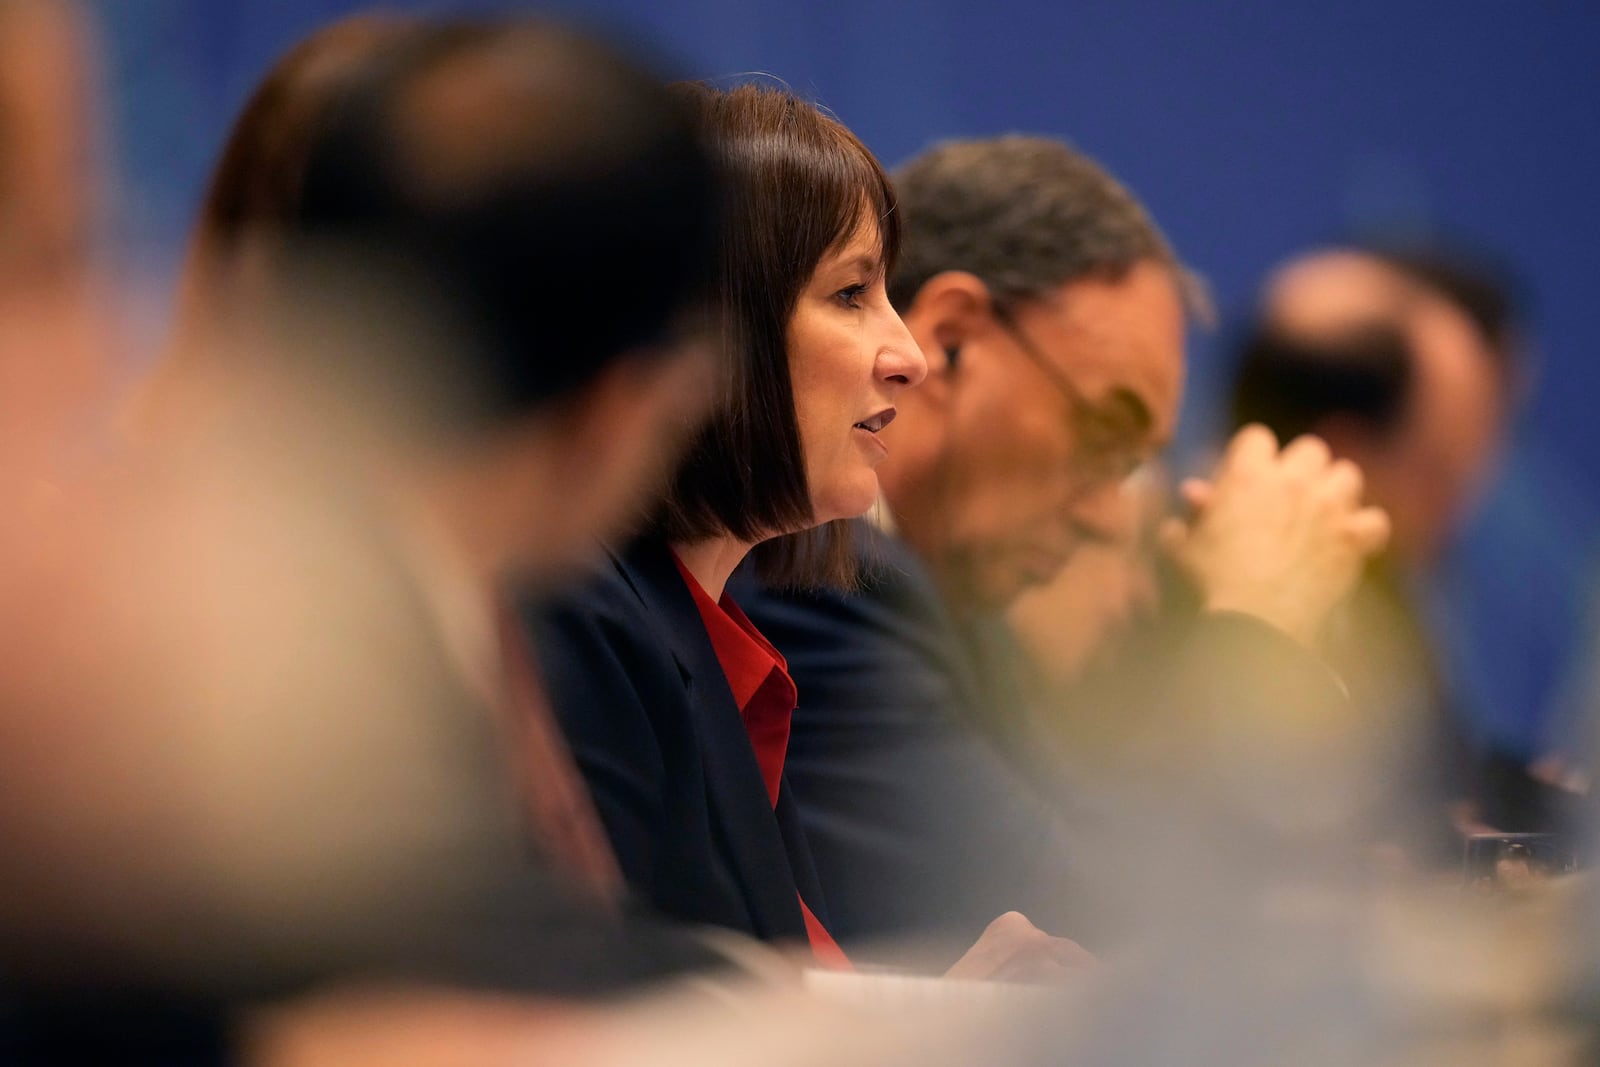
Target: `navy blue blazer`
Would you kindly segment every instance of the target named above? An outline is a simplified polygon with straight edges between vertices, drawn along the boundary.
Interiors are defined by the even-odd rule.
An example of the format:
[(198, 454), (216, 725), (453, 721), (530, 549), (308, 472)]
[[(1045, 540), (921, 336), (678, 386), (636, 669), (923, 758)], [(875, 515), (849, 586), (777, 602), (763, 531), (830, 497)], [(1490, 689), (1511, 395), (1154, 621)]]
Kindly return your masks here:
[(764, 940), (807, 939), (796, 890), (825, 925), (828, 915), (795, 804), (785, 783), (773, 808), (745, 726), (693, 599), (665, 543), (646, 540), (608, 558), (598, 573), (571, 593), (531, 609), (528, 616), (555, 711), (589, 787), (629, 885), (636, 894), (666, 916), (738, 930)]
[[(859, 523), (857, 533), (865, 579), (860, 590), (798, 593), (731, 585), (749, 618), (785, 656), (799, 692), (786, 769), (829, 903), (833, 935), (859, 954), (862, 940), (911, 935), (946, 938), (951, 949), (967, 945), (997, 913), (1016, 908), (1047, 930), (1099, 948), (1116, 932), (1114, 886), (1104, 885), (1105, 851), (1091, 797), (1076, 798), (1045, 754), (1049, 750), (993, 629), (958, 625), (923, 563), (906, 542)], [(1330, 669), (1286, 636), (1245, 616), (1210, 615), (1195, 619), (1162, 665), (1148, 699), (1204, 716), (1208, 704), (1345, 701)]]
[(750, 618), (786, 658), (799, 693), (786, 768), (830, 907), (830, 931), (849, 950), (862, 951), (864, 941), (907, 935), (943, 940), (952, 952), (969, 944), (1003, 911), (1018, 909), (1049, 931), (1091, 942), (1085, 931), (1064, 926), (1074, 915), (1072, 859), (1068, 831), (1046, 793), (975, 726), (977, 711), (1014, 721), (1021, 713), (1006, 699), (996, 699), (925, 568), (905, 543), (859, 524), (855, 530), (866, 577), (860, 591), (781, 592), (760, 587), (743, 574), (729, 587)]

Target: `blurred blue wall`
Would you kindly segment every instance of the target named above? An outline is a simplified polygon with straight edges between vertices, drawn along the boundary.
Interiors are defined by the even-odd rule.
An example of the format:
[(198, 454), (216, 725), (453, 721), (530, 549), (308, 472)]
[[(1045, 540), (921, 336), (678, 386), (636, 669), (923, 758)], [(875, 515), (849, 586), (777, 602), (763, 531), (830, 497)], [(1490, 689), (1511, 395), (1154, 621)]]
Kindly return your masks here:
[[(1594, 0), (1457, 0), (1344, 0), (1340, 4), (1254, 0), (1018, 0), (825, 3), (820, 0), (573, 0), (541, 6), (657, 45), (690, 77), (769, 71), (830, 107), (891, 164), (940, 137), (1021, 130), (1062, 135), (1103, 160), (1144, 198), (1185, 257), (1209, 277), (1225, 310), (1241, 310), (1264, 271), (1290, 252), (1358, 227), (1447, 228), (1499, 250), (1521, 270), (1538, 300), (1533, 315), (1544, 371), (1501, 488), (1446, 572), (1436, 601), (1460, 672), (1471, 680), (1476, 720), (1484, 733), (1530, 751), (1562, 723), (1547, 710), (1561, 675), (1572, 667), (1575, 625), (1588, 594), (1600, 469), (1600, 303), (1590, 291), (1600, 279), (1600, 10)], [(123, 169), (120, 214), (130, 253), (144, 264), (167, 263), (192, 214), (205, 171), (236, 108), (274, 55), (324, 20), (366, 6), (345, 0), (101, 0), (116, 142)], [(1218, 338), (1198, 338), (1185, 437), (1190, 446), (1207, 438), (1223, 357)], [(383, 5), (396, 10), (486, 10), (526, 4), (414, 2)]]

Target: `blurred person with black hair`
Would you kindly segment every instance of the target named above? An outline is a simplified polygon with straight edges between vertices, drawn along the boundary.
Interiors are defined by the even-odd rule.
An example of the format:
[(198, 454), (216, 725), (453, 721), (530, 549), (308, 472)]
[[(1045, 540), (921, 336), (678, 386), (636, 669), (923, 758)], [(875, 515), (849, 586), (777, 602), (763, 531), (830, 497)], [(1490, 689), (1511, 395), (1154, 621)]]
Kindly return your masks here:
[[(185, 311), (206, 317), (152, 405), (154, 429), (91, 481), (72, 485), (8, 579), (10, 620), (0, 766), (9, 796), (0, 824), (10, 873), (0, 889), (0, 950), (8, 983), (0, 1053), (22, 1062), (140, 1055), (208, 1062), (239, 1038), (244, 1008), (335, 983), (378, 981), (590, 996), (725, 962), (702, 939), (623, 915), (613, 862), (558, 736), (540, 720), (537, 679), (502, 672), (528, 659), (495, 607), (503, 583), (552, 583), (601, 536), (622, 527), (703, 410), (716, 363), (696, 326), (721, 219), (720, 181), (683, 106), (633, 60), (594, 41), (538, 22), (439, 23), (380, 32), (339, 56), (343, 77), (298, 147), (278, 155), (287, 195), (201, 227), (208, 237), (231, 225), (239, 240), (202, 258)], [(232, 159), (273, 109), (256, 98), (226, 155)], [(292, 1011), (266, 1029), (281, 1036), (297, 1024)]]
[[(790, 776), (825, 890), (846, 943), (913, 934), (959, 940), (997, 906), (1020, 908), (1067, 935), (1104, 943), (1083, 885), (1098, 861), (1079, 853), (1055, 810), (1060, 766), (1015, 673), (1015, 644), (999, 613), (1027, 589), (1049, 581), (1082, 544), (1113, 540), (1129, 518), (1123, 481), (1164, 446), (1173, 431), (1182, 390), (1186, 312), (1202, 308), (1193, 280), (1139, 202), (1096, 162), (1058, 141), (1016, 135), (940, 144), (895, 173), (905, 250), (888, 286), (931, 370), (890, 431), (881, 506), (866, 537), (861, 588), (849, 592), (766, 589), (749, 603), (751, 615), (788, 659), (805, 699), (795, 717)], [(1286, 692), (1337, 717), (1341, 698), (1326, 669), (1305, 647), (1387, 531), (1383, 513), (1361, 506), (1361, 475), (1312, 438), (1280, 444), (1259, 426), (1235, 438), (1212, 483), (1188, 486), (1193, 518), (1168, 529), (1167, 548), (1198, 585), (1201, 614), (1180, 654), (1136, 666), (1189, 714), (1191, 726), (1162, 740), (1180, 752), (1216, 706), (1251, 705), (1272, 717)], [(1193, 667), (1240, 684), (1199, 686), (1185, 669)], [(1075, 714), (1122, 718), (1127, 708), (1093, 708)], [(1252, 686), (1236, 665), (1274, 681)]]
[(1368, 566), (1357, 596), (1324, 645), (1349, 683), (1358, 704), (1373, 717), (1392, 719), (1392, 728), (1413, 753), (1406, 785), (1425, 806), (1419, 826), (1393, 828), (1416, 859), (1449, 864), (1460, 859), (1459, 832), (1534, 832), (1563, 830), (1570, 801), (1528, 772), (1518, 759), (1473, 736), (1414, 599), (1420, 581), (1456, 536), (1484, 488), (1503, 447), (1521, 385), (1522, 328), (1508, 283), (1481, 259), (1449, 247), (1410, 243), (1323, 249), (1297, 257), (1274, 272), (1263, 288), (1259, 309), (1240, 350), (1231, 396), (1233, 422), (1266, 424), (1281, 434), (1316, 433), (1366, 472), (1369, 492), (1392, 515), (1393, 535), (1388, 551)]

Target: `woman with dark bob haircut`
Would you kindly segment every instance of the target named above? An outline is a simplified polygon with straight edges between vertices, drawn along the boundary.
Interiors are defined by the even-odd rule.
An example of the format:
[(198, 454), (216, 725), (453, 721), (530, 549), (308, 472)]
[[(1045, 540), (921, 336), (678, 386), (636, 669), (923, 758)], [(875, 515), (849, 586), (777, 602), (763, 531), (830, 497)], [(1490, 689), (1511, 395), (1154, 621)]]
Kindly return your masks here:
[[(779, 88), (746, 84), (726, 91), (699, 85), (682, 87), (697, 110), (706, 140), (724, 167), (732, 204), (720, 247), (717, 299), (722, 340), (732, 363), (718, 405), (638, 540), (609, 558), (581, 590), (531, 613), (552, 698), (632, 891), (666, 915), (744, 932), (765, 940), (805, 940), (825, 966), (849, 966), (827, 931), (826, 909), (794, 801), (784, 783), (783, 767), (796, 691), (783, 659), (725, 593), (725, 584), (748, 556), (768, 581), (801, 584), (847, 581), (847, 520), (865, 513), (879, 497), (875, 468), (887, 453), (878, 433), (894, 418), (896, 397), (925, 376), (924, 357), (887, 298), (885, 284), (900, 240), (892, 186), (878, 161), (849, 130), (808, 103)], [(952, 972), (975, 977), (1023, 971), (1043, 957), (1053, 966), (1083, 950), (1045, 935), (1014, 914), (998, 922)]]

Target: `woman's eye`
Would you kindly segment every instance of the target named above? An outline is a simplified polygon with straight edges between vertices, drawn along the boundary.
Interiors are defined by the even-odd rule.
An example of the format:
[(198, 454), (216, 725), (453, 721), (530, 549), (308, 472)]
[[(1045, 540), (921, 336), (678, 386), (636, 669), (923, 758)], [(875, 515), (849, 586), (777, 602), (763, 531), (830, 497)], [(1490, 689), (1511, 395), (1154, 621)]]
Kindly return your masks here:
[(846, 307), (854, 309), (860, 308), (860, 298), (866, 292), (868, 287), (863, 284), (856, 284), (844, 288), (836, 294), (836, 298)]

